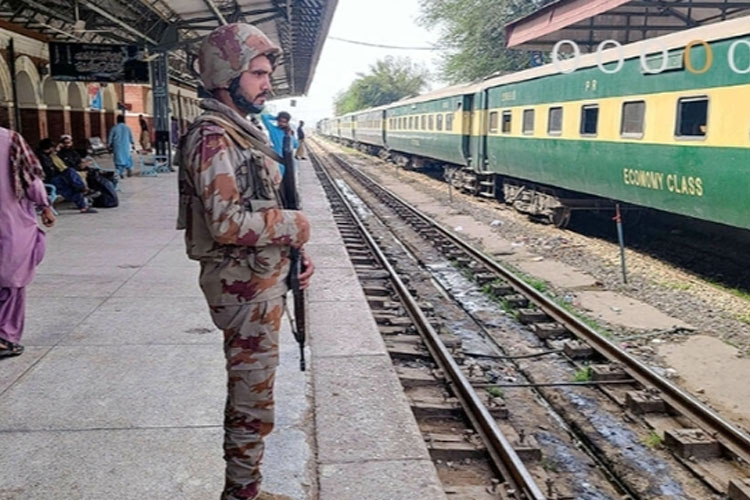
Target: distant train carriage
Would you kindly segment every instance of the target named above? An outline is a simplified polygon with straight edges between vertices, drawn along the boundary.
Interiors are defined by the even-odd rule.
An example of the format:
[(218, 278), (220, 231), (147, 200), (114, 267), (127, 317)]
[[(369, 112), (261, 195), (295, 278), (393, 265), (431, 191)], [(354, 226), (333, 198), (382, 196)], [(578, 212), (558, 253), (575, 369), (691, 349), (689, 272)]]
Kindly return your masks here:
[(317, 126), (317, 130), (320, 135), (327, 137), (333, 137), (333, 127), (334, 119), (323, 119), (318, 122)]
[(357, 143), (364, 145), (364, 149), (373, 154), (376, 154), (386, 147), (383, 121), (385, 109), (384, 107), (380, 107), (361, 112), (354, 113), (355, 123), (355, 136)]
[(339, 125), (338, 138), (346, 140), (353, 144), (355, 141), (355, 128), (356, 124), (354, 120), (354, 114), (350, 113), (339, 118)]
[(458, 92), (466, 87), (460, 86), (442, 90), (396, 103), (388, 107), (385, 114), (386, 126), (386, 140), (388, 148), (395, 153), (395, 159), (402, 164), (414, 163), (418, 166), (426, 161), (436, 160), (459, 165), (467, 165), (468, 145), (466, 139), (470, 115), (466, 112), (467, 98)]

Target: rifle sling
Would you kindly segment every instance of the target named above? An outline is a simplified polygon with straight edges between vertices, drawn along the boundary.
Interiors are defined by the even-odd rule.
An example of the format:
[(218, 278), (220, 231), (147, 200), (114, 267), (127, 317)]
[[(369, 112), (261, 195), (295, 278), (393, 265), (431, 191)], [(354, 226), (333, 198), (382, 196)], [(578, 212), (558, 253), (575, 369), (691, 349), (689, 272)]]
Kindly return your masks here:
[(283, 163), (284, 159), (280, 156), (267, 144), (253, 136), (239, 131), (236, 125), (229, 121), (215, 115), (205, 115), (200, 119), (210, 121), (217, 125), (221, 126), (237, 144), (246, 149), (252, 148), (257, 150), (279, 163)]

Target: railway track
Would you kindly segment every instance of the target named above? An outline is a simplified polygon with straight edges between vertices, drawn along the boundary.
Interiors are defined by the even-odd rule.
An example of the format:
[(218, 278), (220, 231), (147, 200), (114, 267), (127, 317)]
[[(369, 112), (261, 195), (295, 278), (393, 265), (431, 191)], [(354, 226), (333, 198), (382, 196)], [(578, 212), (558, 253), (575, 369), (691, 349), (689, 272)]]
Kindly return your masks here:
[[(316, 154), (314, 160), (331, 198), (339, 197), (339, 204), (350, 213), (348, 221), (351, 238), (359, 233), (394, 286), (393, 291), (421, 334), (427, 349), (447, 381), (450, 389), (466, 412), (472, 428), (477, 432), (494, 465), (508, 484), (507, 491), (515, 492), (516, 498), (547, 498), (519, 457), (510, 441), (495, 423), (496, 418), (477, 391), (482, 389), (482, 384), (472, 383), (456, 361), (425, 313), (411, 294), (363, 223), (355, 217), (356, 212), (323, 164), (330, 162), (350, 176), (396, 213), (408, 224), (506, 307), (516, 306), (514, 315), (529, 327), (550, 348), (539, 356), (556, 353), (588, 372), (592, 379), (578, 382), (542, 383), (533, 381), (519, 384), (544, 391), (544, 387), (595, 386), (624, 409), (629, 417), (638, 419), (661, 435), (676, 459), (717, 492), (730, 494), (730, 498), (740, 500), (744, 486), (740, 478), (745, 474), (750, 456), (750, 438), (714, 412), (586, 325), (573, 314), (550, 299), (515, 274), (455, 235), (396, 196), (386, 191), (360, 170), (351, 168), (339, 157), (330, 154), (324, 163)], [(639, 496), (625, 486), (624, 491), (631, 497)], [(496, 383), (487, 383), (486, 387), (498, 387)]]
[[(364, 275), (364, 281), (369, 281), (371, 285), (364, 290), (372, 297), (397, 295), (420, 335), (433, 360), (449, 382), (454, 394), (481, 440), (493, 464), (508, 482), (507, 494), (512, 498), (535, 500), (543, 500), (547, 498), (536, 483), (508, 439), (498, 427), (493, 414), (470, 383), (442, 338), (432, 325), (431, 321), (371, 234), (358, 218), (355, 210), (335, 182), (325, 170), (319, 169), (324, 187), (331, 197), (339, 226), (350, 254), (356, 256), (354, 263), (359, 265), (360, 276)], [(380, 312), (388, 308), (384, 300), (379, 304)], [(394, 321), (390, 319), (382, 322), (394, 327)], [(385, 279), (391, 287), (382, 287)]]

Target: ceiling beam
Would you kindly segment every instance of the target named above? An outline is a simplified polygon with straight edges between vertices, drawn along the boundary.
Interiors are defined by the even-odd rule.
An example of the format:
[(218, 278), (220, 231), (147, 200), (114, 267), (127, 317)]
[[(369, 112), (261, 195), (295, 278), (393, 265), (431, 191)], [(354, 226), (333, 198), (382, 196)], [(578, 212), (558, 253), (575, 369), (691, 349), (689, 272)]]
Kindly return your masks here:
[(124, 30), (156, 46), (157, 41), (135, 29), (125, 22), (101, 8), (87, 0), (79, 0), (85, 7), (97, 13), (118, 25)]
[(224, 16), (216, 5), (213, 0), (203, 0), (204, 3), (209, 9), (216, 17), (222, 25), (226, 25), (227, 21)]

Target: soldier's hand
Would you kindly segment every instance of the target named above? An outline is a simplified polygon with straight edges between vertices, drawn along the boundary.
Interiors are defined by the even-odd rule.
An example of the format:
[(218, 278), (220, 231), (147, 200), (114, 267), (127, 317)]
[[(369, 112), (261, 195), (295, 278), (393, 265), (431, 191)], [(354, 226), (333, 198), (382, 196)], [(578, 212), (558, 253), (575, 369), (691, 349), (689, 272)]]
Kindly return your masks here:
[(299, 275), (300, 283), (300, 287), (302, 290), (307, 289), (309, 285), (312, 277), (315, 271), (315, 267), (312, 261), (307, 254), (303, 252), (302, 257), (302, 264), (304, 271)]

